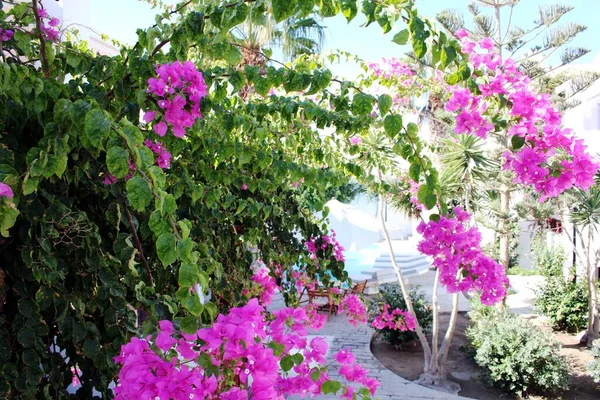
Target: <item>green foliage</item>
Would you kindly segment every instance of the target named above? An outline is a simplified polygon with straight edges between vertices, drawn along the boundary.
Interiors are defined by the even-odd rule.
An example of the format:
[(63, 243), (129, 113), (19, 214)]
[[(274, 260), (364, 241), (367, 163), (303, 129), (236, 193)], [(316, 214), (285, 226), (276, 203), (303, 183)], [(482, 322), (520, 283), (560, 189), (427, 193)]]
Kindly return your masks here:
[(590, 374), (596, 383), (600, 383), (600, 339), (596, 339), (592, 344), (592, 352), (593, 360), (588, 367)]
[(561, 275), (558, 276), (549, 276), (545, 278), (545, 282), (536, 290), (536, 297), (534, 301), (534, 305), (537, 311), (549, 318), (553, 328), (559, 330), (565, 330), (571, 332), (578, 332), (582, 330), (587, 326), (588, 311), (588, 292), (586, 284), (568, 281)]
[(531, 252), (534, 264), (540, 272), (543, 277), (550, 277), (563, 276), (563, 270), (567, 255), (561, 246), (556, 246), (548, 247), (543, 235), (535, 238), (531, 244)]
[[(375, 317), (379, 314), (383, 304), (390, 304), (390, 310), (399, 309), (406, 310), (406, 304), (401, 290), (399, 286), (395, 284), (384, 284), (379, 286), (379, 293), (378, 298), (371, 300), (368, 311), (369, 313), (369, 322), (372, 322)], [(431, 328), (433, 320), (433, 312), (430, 304), (425, 298), (425, 293), (417, 287), (410, 289), (409, 295), (413, 305), (417, 319), (425, 333), (429, 332)], [(378, 331), (381, 333), (384, 340), (397, 348), (399, 348), (417, 339), (416, 333), (412, 331), (400, 331), (386, 328)]]
[[(390, 98), (372, 96), (362, 91), (372, 82), (335, 82), (323, 59), (304, 55), (285, 66), (267, 61), (260, 46), (240, 49), (240, 39), (232, 30), (248, 22), (260, 25), (276, 19), (301, 30), (315, 26), (309, 15), (332, 16), (341, 12), (350, 20), (358, 13), (356, 2), (332, 0), (273, 1), (270, 8), (263, 2), (230, 2), (225, 6), (193, 0), (181, 8), (158, 15), (154, 27), (138, 30), (138, 42), (113, 57), (94, 54), (69, 34), (64, 42), (42, 44), (34, 21), (32, 2), (22, 2), (0, 13), (1, 28), (15, 30), (15, 38), (2, 43), (4, 57), (0, 65), (0, 181), (12, 187), (15, 197), (0, 200), (0, 398), (66, 398), (72, 367), (81, 370), (78, 398), (92, 398), (94, 388), (105, 398), (113, 397), (107, 385), (115, 379), (116, 369), (113, 358), (132, 336), (151, 335), (158, 320), (172, 319), (176, 327), (191, 332), (246, 299), (241, 295), (250, 284), (252, 255), (247, 248), (257, 246), (262, 259), (290, 268), (304, 264), (311, 279), (321, 275), (324, 284), (347, 280), (344, 265), (328, 253), (316, 262), (307, 255), (300, 237), (320, 236), (328, 230), (324, 220), (316, 216), (330, 196), (351, 197), (356, 190), (345, 186), (352, 178), (377, 194), (390, 187), (375, 181), (365, 171), (393, 169), (392, 159), (402, 156), (409, 164), (419, 164), (419, 176), (425, 180), (424, 201), (432, 207), (440, 194), (437, 175), (423, 151), (417, 126), (390, 114)], [(209, 85), (201, 106), (203, 118), (186, 131), (185, 139), (177, 139), (170, 133), (159, 139), (148, 124), (140, 123), (140, 113), (154, 107), (156, 99), (147, 93), (148, 79), (155, 76), (154, 65), (192, 59)], [(405, 14), (411, 41), (420, 53), (451, 45), (441, 38), (429, 21), (419, 17), (410, 1), (387, 6), (371, 0), (361, 2), (368, 23), (377, 22), (386, 33)], [(381, 128), (393, 145), (348, 156), (340, 150), (342, 141), (368, 131), (374, 126)], [(159, 140), (173, 155), (170, 169), (158, 169), (154, 153), (144, 145), (144, 139)], [(198, 295), (190, 289), (197, 284), (214, 294), (212, 302), (201, 303)], [(299, 95), (302, 90), (321, 98), (318, 103)], [(463, 59), (457, 56), (452, 66), (464, 72)], [(103, 184), (108, 173), (119, 179), (112, 185)], [(294, 292), (284, 292), (287, 303), (295, 302)], [(378, 116), (370, 115), (376, 102), (381, 105)], [(325, 128), (336, 133), (331, 138), (320, 135)], [(303, 181), (302, 188), (292, 186)]]
[(550, 334), (536, 327), (522, 317), (488, 307), (480, 306), (485, 308), (474, 313), (474, 323), (467, 331), (467, 336), (473, 349), (475, 362), (482, 368), (487, 379), (494, 385), (519, 396), (525, 396), (535, 393), (541, 393), (554, 392), (565, 388), (568, 380), (568, 363), (560, 354), (560, 343), (553, 339)]

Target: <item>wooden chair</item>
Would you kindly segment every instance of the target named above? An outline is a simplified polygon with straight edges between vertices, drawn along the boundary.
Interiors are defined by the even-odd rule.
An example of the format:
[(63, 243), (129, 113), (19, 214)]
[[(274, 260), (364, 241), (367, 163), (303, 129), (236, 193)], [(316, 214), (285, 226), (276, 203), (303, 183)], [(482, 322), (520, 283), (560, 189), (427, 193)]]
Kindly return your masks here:
[[(337, 308), (332, 298), (331, 293), (328, 289), (320, 288), (310, 289), (306, 288), (306, 292), (308, 296), (308, 303), (316, 306), (318, 311), (327, 311), (330, 317), (332, 313), (337, 313)], [(318, 304), (314, 301), (318, 299), (326, 299), (326, 304)]]
[(346, 289), (343, 294), (345, 295), (350, 294), (362, 295), (365, 291), (368, 280), (355, 284), (351, 289)]

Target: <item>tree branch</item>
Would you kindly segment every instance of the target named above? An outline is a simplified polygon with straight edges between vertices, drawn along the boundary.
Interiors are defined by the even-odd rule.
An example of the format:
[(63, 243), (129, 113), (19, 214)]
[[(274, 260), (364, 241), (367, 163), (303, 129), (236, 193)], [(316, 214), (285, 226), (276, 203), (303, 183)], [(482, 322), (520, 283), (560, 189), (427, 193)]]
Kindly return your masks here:
[(140, 257), (148, 275), (151, 287), (154, 287), (154, 280), (149, 266), (146, 258), (144, 254), (143, 248), (140, 240), (131, 214), (124, 201), (122, 199), (121, 203), (126, 214), (131, 230), (134, 241), (134, 244), (139, 253)]
[(38, 0), (32, 0), (32, 7), (35, 18), (38, 35), (40, 42), (40, 48), (42, 67), (46, 78), (50, 77), (50, 71), (49, 62), (46, 50), (46, 43), (42, 29), (42, 21), (39, 12), (39, 7)]

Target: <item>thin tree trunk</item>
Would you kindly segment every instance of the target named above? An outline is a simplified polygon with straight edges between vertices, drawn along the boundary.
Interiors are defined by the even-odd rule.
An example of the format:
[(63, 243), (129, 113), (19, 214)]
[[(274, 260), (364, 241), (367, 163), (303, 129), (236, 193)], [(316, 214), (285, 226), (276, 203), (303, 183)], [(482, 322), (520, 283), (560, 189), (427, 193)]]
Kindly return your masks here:
[(409, 293), (406, 283), (399, 267), (395, 259), (395, 255), (388, 230), (385, 222), (385, 218), (383, 214), (383, 195), (379, 194), (378, 214), (379, 214), (385, 239), (387, 243), (390, 254), (392, 265), (395, 271), (407, 308), (411, 315), (415, 317), (416, 323), (415, 331), (423, 348), (424, 354), (424, 370), (427, 371), (430, 369), (431, 361), (431, 348), (419, 322), (416, 317), (416, 315)]
[(500, 240), (499, 259), (499, 263), (507, 270), (509, 266), (509, 255), (510, 245), (509, 241), (510, 233), (509, 225), (510, 201), (510, 190), (507, 184), (503, 184), (500, 190), (500, 216), (501, 220), (500, 227)]
[(596, 287), (596, 275), (595, 266), (591, 259), (592, 233), (591, 226), (588, 226), (587, 244), (581, 243), (585, 245), (586, 259), (587, 278), (588, 286), (588, 317), (587, 340), (588, 345), (591, 345), (594, 340), (600, 337), (600, 321), (598, 318), (598, 301)]
[(432, 325), (432, 342), (431, 347), (432, 351), (431, 364), (431, 372), (434, 373), (438, 371), (439, 362), (438, 361), (438, 348), (439, 326), (439, 314), (438, 291), (440, 276), (439, 269), (436, 269), (433, 288), (432, 301), (433, 320)]
[(453, 298), (451, 315), (447, 331), (440, 347), (439, 354), (439, 368), (440, 374), (444, 380), (447, 374), (446, 363), (451, 341), (455, 330), (457, 318), (459, 303), (459, 292), (453, 294)]

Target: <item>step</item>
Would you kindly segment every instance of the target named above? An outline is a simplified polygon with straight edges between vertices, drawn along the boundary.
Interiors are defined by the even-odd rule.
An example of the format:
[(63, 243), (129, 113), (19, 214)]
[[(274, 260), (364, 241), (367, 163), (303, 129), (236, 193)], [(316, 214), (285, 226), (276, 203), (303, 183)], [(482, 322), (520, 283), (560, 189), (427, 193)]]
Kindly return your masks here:
[[(396, 261), (400, 268), (409, 268), (422, 266), (424, 264), (430, 265), (430, 261), (425, 258), (420, 258), (422, 259), (413, 260), (409, 262), (402, 262)], [(385, 261), (379, 261), (379, 260), (374, 263), (373, 268), (381, 268), (385, 269), (393, 267), (391, 260)]]
[[(397, 278), (395, 271), (378, 271), (373, 275), (373, 279), (379, 283), (383, 283), (396, 282)], [(414, 269), (407, 270), (402, 272), (402, 277), (412, 277), (422, 275), (428, 272), (430, 268), (425, 268), (420, 270)]]

